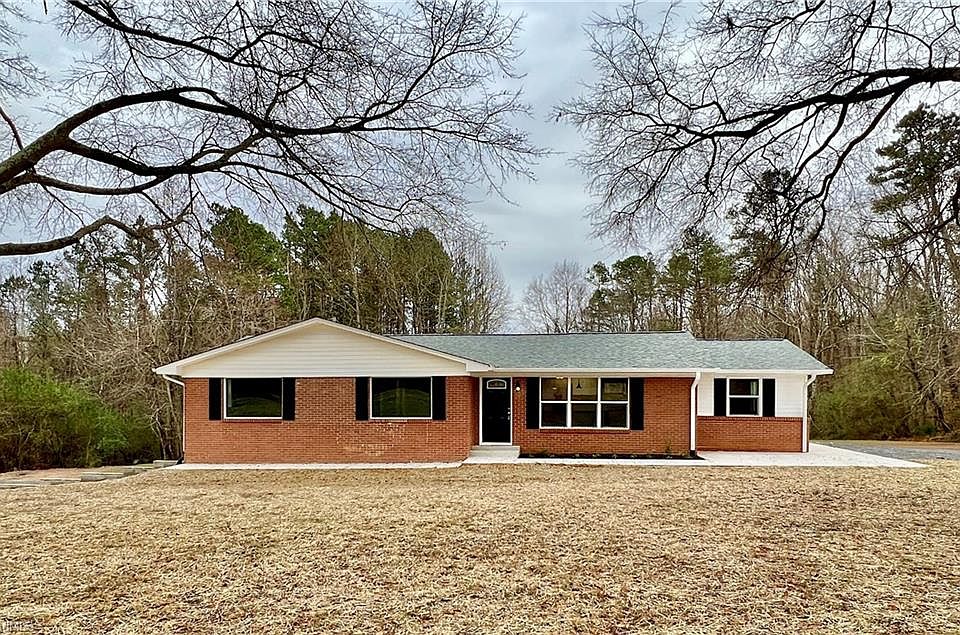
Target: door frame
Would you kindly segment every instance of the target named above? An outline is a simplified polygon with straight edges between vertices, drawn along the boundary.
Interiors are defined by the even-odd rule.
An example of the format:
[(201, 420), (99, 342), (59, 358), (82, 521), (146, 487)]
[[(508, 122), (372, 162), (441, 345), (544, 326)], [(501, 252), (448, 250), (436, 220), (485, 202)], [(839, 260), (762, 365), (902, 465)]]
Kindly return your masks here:
[[(478, 378), (478, 401), (479, 407), (478, 430), (478, 440), (480, 445), (513, 445), (513, 394), (514, 390), (513, 377), (493, 376), (482, 376)], [(484, 427), (483, 422), (483, 392), (485, 388), (485, 381), (492, 379), (505, 379), (508, 383), (507, 390), (509, 395), (508, 399), (509, 411), (509, 425), (510, 439), (506, 442), (486, 442), (483, 438)]]

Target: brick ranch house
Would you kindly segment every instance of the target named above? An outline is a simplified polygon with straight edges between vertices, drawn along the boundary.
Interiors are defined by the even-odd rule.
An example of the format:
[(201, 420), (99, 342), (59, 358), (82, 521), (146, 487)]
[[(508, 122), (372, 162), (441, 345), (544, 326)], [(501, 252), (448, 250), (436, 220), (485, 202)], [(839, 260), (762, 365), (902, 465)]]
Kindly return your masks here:
[(697, 339), (687, 332), (623, 333), (383, 336), (320, 319), (311, 319), (155, 368), (155, 372), (184, 386), (184, 461), (191, 463), (414, 462), (457, 462), (489, 446), (524, 455), (689, 455), (701, 450), (807, 451), (808, 442), (807, 391), (816, 377), (833, 371), (786, 340), (715, 341)]

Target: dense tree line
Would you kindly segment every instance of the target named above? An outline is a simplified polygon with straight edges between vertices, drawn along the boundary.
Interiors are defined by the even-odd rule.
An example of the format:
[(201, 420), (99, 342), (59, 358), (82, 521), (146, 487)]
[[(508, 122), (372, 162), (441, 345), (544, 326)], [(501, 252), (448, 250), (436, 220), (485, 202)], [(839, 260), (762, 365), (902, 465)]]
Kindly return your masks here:
[(868, 179), (872, 203), (859, 214), (845, 213), (843, 222), (820, 227), (815, 217), (801, 222), (783, 210), (795, 209), (787, 172), (773, 169), (762, 174), (740, 204), (727, 209), (723, 232), (688, 228), (667, 256), (635, 255), (607, 264), (601, 262), (584, 271), (568, 261), (531, 283), (524, 297), (524, 311), (531, 328), (556, 332), (688, 329), (699, 337), (784, 337), (836, 369), (836, 375), (818, 382), (819, 390), (814, 406), (814, 434), (856, 437), (899, 437), (915, 435), (956, 435), (960, 428), (960, 262), (957, 227), (949, 202), (957, 185), (960, 162), (960, 116), (920, 107), (900, 120), (894, 141), (878, 149), (878, 164)]
[[(309, 317), (322, 317), (375, 332), (396, 333), (435, 332), (487, 332), (503, 328), (509, 294), (501, 274), (480, 241), (470, 239), (444, 240), (425, 228), (400, 233), (373, 229), (341, 216), (303, 207), (290, 215), (277, 235), (239, 208), (213, 206), (206, 235), (190, 235), (170, 230), (154, 245), (114, 232), (97, 232), (53, 260), (40, 260), (0, 280), (0, 363), (5, 367), (19, 367), (98, 395), (105, 406), (124, 414), (132, 427), (130, 438), (139, 438), (140, 429), (149, 425), (167, 456), (179, 455), (180, 396), (150, 371), (159, 364)], [(2, 417), (13, 427), (12, 417)]]

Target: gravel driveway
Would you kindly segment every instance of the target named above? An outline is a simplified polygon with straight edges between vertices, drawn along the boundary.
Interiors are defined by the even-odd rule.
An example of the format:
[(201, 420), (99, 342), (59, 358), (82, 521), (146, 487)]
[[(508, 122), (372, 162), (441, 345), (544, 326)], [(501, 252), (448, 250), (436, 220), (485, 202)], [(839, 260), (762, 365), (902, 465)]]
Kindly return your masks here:
[(960, 443), (923, 442), (905, 441), (860, 441), (832, 440), (826, 441), (820, 440), (815, 443), (888, 457), (911, 461), (944, 459), (960, 461)]

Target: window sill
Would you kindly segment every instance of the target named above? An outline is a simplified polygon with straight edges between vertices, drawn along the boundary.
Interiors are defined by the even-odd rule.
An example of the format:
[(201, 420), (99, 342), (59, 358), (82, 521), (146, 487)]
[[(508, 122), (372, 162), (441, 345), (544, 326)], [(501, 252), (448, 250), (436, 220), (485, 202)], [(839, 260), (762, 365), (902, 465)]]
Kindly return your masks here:
[(573, 433), (611, 433), (620, 434), (634, 432), (640, 432), (624, 428), (605, 428), (569, 427), (541, 427), (536, 430), (542, 433), (564, 433), (568, 434)]

